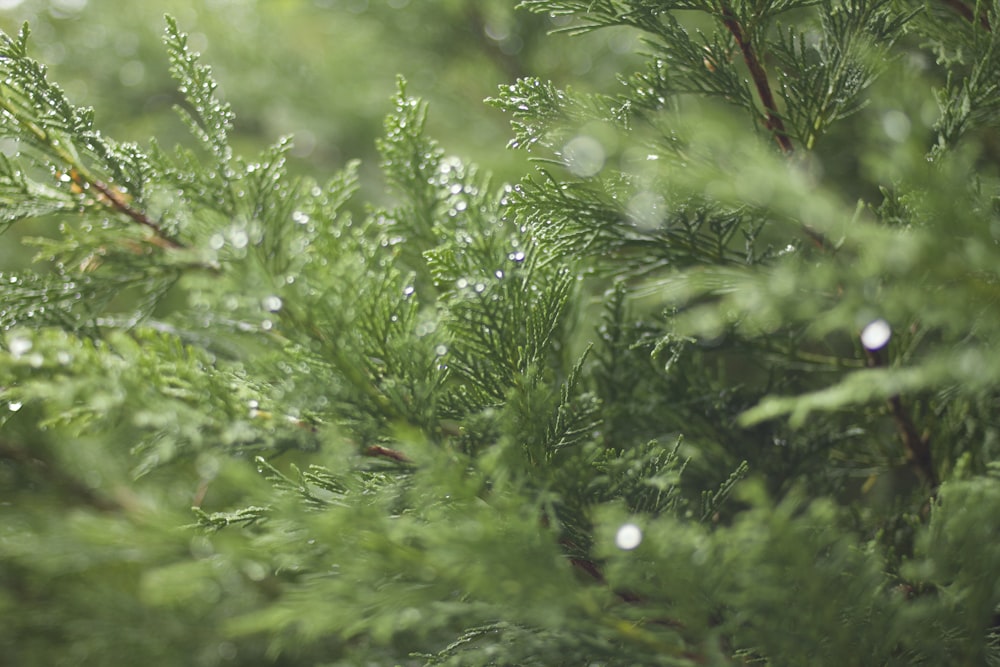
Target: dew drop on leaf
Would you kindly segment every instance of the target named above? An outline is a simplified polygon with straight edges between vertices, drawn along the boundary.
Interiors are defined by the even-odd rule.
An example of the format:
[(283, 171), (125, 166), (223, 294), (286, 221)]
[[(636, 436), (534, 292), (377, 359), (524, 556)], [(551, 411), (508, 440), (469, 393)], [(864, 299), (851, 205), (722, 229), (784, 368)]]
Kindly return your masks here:
[(261, 303), (264, 309), (270, 312), (278, 312), (282, 307), (283, 303), (281, 298), (275, 295), (271, 295), (264, 298)]
[(14, 358), (19, 358), (31, 350), (33, 345), (31, 340), (29, 338), (21, 336), (15, 336), (8, 341), (8, 349)]
[(891, 327), (885, 320), (880, 318), (868, 324), (863, 330), (861, 334), (861, 342), (866, 349), (873, 351), (881, 349), (887, 345), (891, 337)]
[(639, 546), (643, 537), (641, 529), (636, 525), (632, 523), (626, 523), (621, 526), (616, 533), (615, 542), (617, 547), (623, 550), (633, 550)]

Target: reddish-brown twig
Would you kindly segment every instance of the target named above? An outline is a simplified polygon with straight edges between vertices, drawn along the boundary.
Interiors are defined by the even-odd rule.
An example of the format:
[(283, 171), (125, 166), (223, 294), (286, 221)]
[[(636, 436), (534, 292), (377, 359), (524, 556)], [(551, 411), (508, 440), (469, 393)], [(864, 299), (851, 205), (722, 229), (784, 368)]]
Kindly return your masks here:
[(364, 456), (386, 458), (403, 463), (412, 463), (411, 459), (403, 453), (393, 449), (378, 445), (369, 445), (363, 452)]
[(791, 154), (794, 148), (785, 128), (784, 123), (778, 111), (776, 102), (768, 80), (767, 74), (754, 48), (750, 38), (740, 21), (731, 8), (724, 2), (720, 2), (721, 20), (723, 24), (732, 35), (740, 49), (762, 105), (765, 111), (765, 124), (784, 153)]
[(148, 239), (153, 244), (165, 249), (183, 249), (185, 245), (167, 236), (162, 227), (145, 213), (131, 205), (126, 196), (121, 191), (86, 173), (82, 173), (78, 168), (70, 169), (70, 177), (76, 187), (82, 191), (91, 188), (99, 194), (98, 202), (126, 216), (135, 222), (151, 230), (154, 235)]
[(985, 8), (981, 8), (977, 16), (974, 10), (962, 0), (943, 0), (943, 2), (953, 9), (969, 22), (975, 22), (978, 18), (978, 21), (985, 31), (991, 31), (991, 24), (987, 12)]
[[(905, 407), (899, 395), (893, 395), (886, 401), (902, 442), (906, 459), (919, 478), (928, 484), (932, 489), (936, 489), (939, 483), (933, 463), (929, 437), (921, 435)], [(885, 361), (882, 350), (866, 350), (868, 366), (873, 368), (884, 366)]]

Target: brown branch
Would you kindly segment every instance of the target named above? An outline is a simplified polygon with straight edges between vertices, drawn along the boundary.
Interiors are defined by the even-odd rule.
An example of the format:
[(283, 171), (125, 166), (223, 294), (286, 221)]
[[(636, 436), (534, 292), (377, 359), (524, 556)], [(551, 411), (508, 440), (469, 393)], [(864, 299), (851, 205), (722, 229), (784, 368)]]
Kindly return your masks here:
[(393, 449), (378, 445), (370, 445), (363, 452), (363, 456), (387, 458), (402, 463), (412, 463), (411, 459), (403, 453)]
[(151, 219), (143, 212), (131, 206), (122, 193), (115, 188), (106, 184), (94, 177), (82, 163), (73, 151), (68, 149), (39, 124), (26, 117), (20, 108), (4, 96), (0, 94), (0, 109), (5, 110), (12, 120), (40, 141), (46, 144), (54, 155), (69, 166), (69, 177), (73, 183), (81, 192), (92, 186), (110, 207), (151, 230), (154, 235), (149, 241), (163, 249), (183, 249), (184, 245), (168, 236), (159, 224)]
[(55, 488), (61, 489), (84, 504), (100, 512), (118, 512), (126, 508), (116, 500), (103, 495), (88, 486), (83, 482), (64, 471), (52, 463), (39, 456), (37, 452), (29, 452), (25, 447), (4, 441), (0, 441), (0, 459), (6, 460), (38, 473)]
[[(920, 479), (926, 483), (933, 489), (938, 488), (939, 482), (933, 463), (929, 437), (920, 434), (909, 413), (906, 409), (899, 394), (888, 397), (887, 403), (894, 422), (902, 443), (906, 460)], [(882, 350), (866, 350), (868, 366), (873, 368), (885, 366)]]
[[(608, 583), (598, 565), (586, 557), (567, 555), (570, 565), (583, 573), (599, 585), (607, 587)], [(645, 619), (644, 623), (670, 629), (682, 634), (686, 627), (683, 622), (670, 618), (657, 618)], [(643, 596), (632, 591), (611, 589), (613, 593), (624, 603), (630, 605), (639, 605), (647, 602)], [(693, 650), (680, 652), (684, 658), (697, 664), (706, 664), (707, 660), (705, 656)], [(568, 551), (578, 551), (576, 545), (570, 540), (563, 538), (558, 543)], [(543, 525), (548, 526), (548, 519), (543, 515)], [(689, 640), (685, 637), (683, 641), (688, 645)]]
[(126, 201), (121, 192), (114, 188), (109, 186), (98, 180), (93, 180), (91, 184), (105, 199), (109, 201), (114, 209), (122, 213), (137, 223), (146, 227), (152, 231), (154, 235), (149, 241), (164, 249), (183, 249), (184, 245), (168, 236), (159, 224), (151, 219), (143, 212), (133, 207)]
[(767, 74), (744, 28), (730, 7), (724, 2), (720, 2), (721, 20), (725, 26), (733, 36), (742, 53), (744, 61), (748, 69), (760, 100), (765, 110), (765, 126), (773, 135), (775, 140), (785, 154), (791, 154), (794, 149), (778, 110), (768, 79)]
[[(977, 17), (973, 9), (962, 0), (941, 0), (947, 5), (953, 9), (969, 22), (975, 22)], [(992, 31), (988, 14), (985, 8), (981, 8), (978, 17), (978, 21), (983, 28), (988, 32)]]
[(921, 478), (933, 488), (937, 487), (939, 483), (934, 469), (929, 441), (929, 437), (920, 435), (898, 395), (894, 395), (888, 399), (888, 404), (902, 441), (907, 460)]
[(91, 187), (100, 194), (98, 201), (123, 214), (135, 222), (153, 231), (153, 236), (149, 239), (151, 243), (165, 249), (183, 249), (185, 245), (167, 236), (160, 224), (153, 220), (144, 212), (132, 206), (120, 190), (88, 175), (81, 174), (79, 170), (72, 169), (70, 175), (75, 185), (82, 189)]
[[(776, 142), (786, 156), (791, 155), (795, 150), (785, 127), (783, 120), (778, 111), (776, 102), (765, 70), (744, 28), (730, 7), (724, 2), (719, 1), (721, 20), (732, 35), (740, 49), (755, 86), (759, 98), (765, 110), (765, 125), (772, 134)], [(803, 232), (823, 251), (832, 251), (836, 247), (820, 232), (803, 223)]]

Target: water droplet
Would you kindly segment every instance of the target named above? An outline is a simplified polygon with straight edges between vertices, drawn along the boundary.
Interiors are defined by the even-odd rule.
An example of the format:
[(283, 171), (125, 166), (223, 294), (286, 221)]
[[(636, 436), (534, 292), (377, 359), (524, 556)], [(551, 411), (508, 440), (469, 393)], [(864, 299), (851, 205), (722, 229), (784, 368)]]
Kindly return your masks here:
[(292, 220), (298, 224), (304, 224), (308, 223), (310, 219), (309, 215), (303, 212), (299, 211), (295, 211), (292, 215)]
[(476, 283), (474, 287), (475, 292), (478, 293), (482, 293), (485, 289), (485, 284), (481, 283)]
[(8, 404), (8, 409), (12, 412), (16, 412), (20, 410), (22, 406), (22, 403), (18, 401), (13, 401)]
[(261, 324), (261, 328), (265, 331), (270, 331), (273, 327), (273, 322), (268, 319), (264, 319)]
[(617, 547), (623, 550), (633, 550), (639, 546), (643, 537), (641, 529), (636, 525), (632, 523), (625, 523), (618, 530), (615, 537), (615, 542)]
[(456, 282), (456, 285), (458, 289), (463, 289), (467, 287), (468, 283), (467, 279), (463, 278), (459, 278)]
[(249, 236), (245, 230), (241, 229), (232, 230), (231, 239), (233, 247), (239, 249), (245, 248), (249, 242)]
[(14, 358), (19, 358), (31, 350), (33, 345), (32, 341), (29, 338), (21, 336), (15, 336), (9, 340), (8, 347), (10, 352)]
[(435, 347), (435, 354), (438, 356), (443, 356), (447, 354), (448, 350), (447, 346), (443, 344), (440, 344)]
[(214, 250), (218, 250), (222, 248), (225, 244), (225, 240), (222, 234), (216, 233), (211, 236), (208, 243), (210, 248)]
[(497, 269), (499, 270), (496, 270), (494, 275), (499, 279), (503, 279), (505, 275), (503, 271), (504, 270)]
[(415, 287), (411, 285), (404, 287), (403, 292), (404, 296), (411, 296), (415, 291)]
[(278, 312), (282, 307), (283, 303), (281, 298), (275, 295), (271, 295), (261, 300), (262, 307), (269, 312)]
[(872, 352), (881, 349), (887, 345), (891, 337), (891, 327), (885, 320), (880, 318), (872, 322), (865, 327), (861, 334), (861, 341), (864, 347)]

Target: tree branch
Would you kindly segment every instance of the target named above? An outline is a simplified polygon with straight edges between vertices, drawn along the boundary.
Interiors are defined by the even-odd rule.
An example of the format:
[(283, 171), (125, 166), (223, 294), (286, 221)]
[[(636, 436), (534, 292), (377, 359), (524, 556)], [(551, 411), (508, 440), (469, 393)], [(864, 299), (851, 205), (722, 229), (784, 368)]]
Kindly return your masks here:
[(742, 53), (744, 61), (748, 69), (760, 100), (765, 110), (765, 125), (773, 135), (775, 140), (785, 154), (791, 154), (794, 149), (778, 110), (764, 67), (755, 51), (748, 35), (731, 8), (724, 2), (719, 2), (722, 22), (733, 36)]
[(185, 248), (183, 244), (167, 236), (160, 225), (151, 219), (142, 211), (131, 206), (120, 191), (96, 179), (90, 181), (90, 185), (101, 194), (104, 199), (109, 202), (112, 208), (122, 213), (139, 224), (144, 226), (153, 231), (154, 236), (150, 238), (150, 242), (165, 249), (180, 249)]
[(370, 445), (362, 452), (364, 456), (386, 458), (403, 463), (412, 463), (412, 461), (408, 456), (401, 452), (390, 448), (378, 445)]
[[(962, 0), (941, 0), (947, 5), (953, 9), (969, 22), (975, 22), (977, 18), (975, 11)], [(978, 21), (983, 28), (988, 32), (992, 31), (988, 14), (984, 7), (979, 12), (978, 17)]]
[(14, 122), (45, 145), (51, 155), (69, 166), (69, 175), (74, 185), (82, 190), (91, 187), (101, 195), (99, 202), (141, 224), (153, 232), (150, 242), (164, 249), (183, 249), (184, 245), (168, 236), (159, 224), (151, 219), (143, 212), (133, 207), (119, 190), (106, 184), (92, 174), (73, 153), (43, 127), (26, 116), (17, 105), (5, 95), (0, 94), (0, 110), (6, 111)]
[(86, 171), (82, 171), (77, 165), (70, 171), (70, 177), (76, 186), (83, 190), (89, 187), (98, 192), (100, 196), (97, 201), (114, 210), (125, 215), (133, 221), (151, 230), (154, 235), (148, 239), (153, 244), (165, 249), (184, 249), (184, 245), (166, 235), (161, 226), (142, 211), (132, 206), (121, 191), (94, 177)]
[(84, 504), (100, 512), (117, 512), (125, 509), (122, 504), (115, 500), (99, 493), (78, 479), (21, 446), (7, 441), (0, 441), (0, 460), (6, 460), (39, 473), (54, 488), (61, 489)]
[[(920, 435), (917, 428), (905, 407), (899, 395), (893, 395), (886, 401), (903, 445), (904, 453), (907, 461), (920, 479), (927, 483), (933, 490), (940, 484), (934, 468), (929, 437)], [(866, 350), (868, 365), (872, 367), (880, 367), (885, 365), (881, 350)]]

